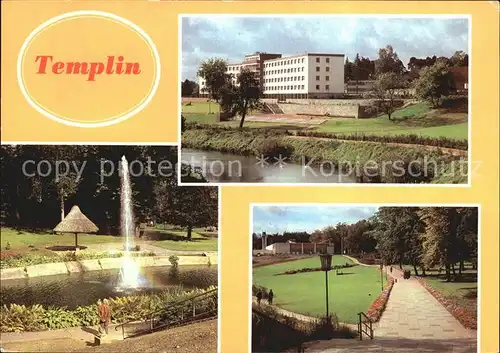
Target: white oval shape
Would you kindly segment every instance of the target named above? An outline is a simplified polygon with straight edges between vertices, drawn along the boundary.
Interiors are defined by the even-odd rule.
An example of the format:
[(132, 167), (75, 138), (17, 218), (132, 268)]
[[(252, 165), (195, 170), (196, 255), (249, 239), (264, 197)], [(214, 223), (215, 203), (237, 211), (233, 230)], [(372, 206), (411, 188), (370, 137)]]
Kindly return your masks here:
[[(70, 12), (54, 17), (43, 23), (32, 31), (23, 44), (18, 55), (17, 66), (17, 78), (22, 93), (25, 98), (32, 107), (41, 114), (53, 120), (63, 124), (75, 127), (88, 128), (95, 128), (113, 125), (127, 120), (141, 111), (149, 104), (156, 92), (159, 85), (161, 73), (160, 57), (156, 47), (150, 36), (141, 28), (134, 23), (128, 20), (114, 14), (106, 12), (89, 10), (78, 11)], [(155, 64), (155, 75), (154, 82), (151, 89), (145, 99), (136, 107), (132, 110), (106, 121), (85, 123), (64, 119), (43, 108), (38, 105), (28, 92), (24, 84), (22, 68), (25, 53), (31, 42), (38, 34), (58, 21), (86, 16), (100, 17), (113, 20), (123, 24), (131, 28), (143, 38), (149, 46), (152, 52)]]

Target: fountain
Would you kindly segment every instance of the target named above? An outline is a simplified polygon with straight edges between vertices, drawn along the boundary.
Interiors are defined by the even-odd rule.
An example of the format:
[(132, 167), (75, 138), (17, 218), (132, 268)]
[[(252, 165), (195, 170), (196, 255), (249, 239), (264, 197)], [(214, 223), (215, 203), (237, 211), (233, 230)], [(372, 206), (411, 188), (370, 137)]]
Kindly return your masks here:
[(130, 252), (134, 247), (132, 240), (134, 233), (134, 217), (132, 203), (131, 187), (128, 162), (124, 155), (122, 156), (120, 168), (121, 168), (121, 187), (120, 191), (121, 209), (120, 218), (121, 216), (121, 234), (125, 236), (124, 253), (119, 275), (117, 290), (133, 289), (138, 290), (142, 282), (140, 274), (139, 267), (133, 259)]

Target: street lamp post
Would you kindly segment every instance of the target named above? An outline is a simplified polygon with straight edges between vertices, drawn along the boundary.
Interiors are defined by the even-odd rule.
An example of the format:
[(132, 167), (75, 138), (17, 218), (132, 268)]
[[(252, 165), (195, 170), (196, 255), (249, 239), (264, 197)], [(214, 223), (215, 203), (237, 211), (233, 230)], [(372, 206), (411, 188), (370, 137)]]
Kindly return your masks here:
[(382, 264), (380, 264), (380, 268), (381, 280), (381, 290), (382, 292), (384, 287), (383, 276), (383, 271), (384, 265)]
[(328, 273), (331, 269), (332, 255), (330, 254), (320, 254), (321, 268), (325, 273), (326, 294), (326, 317), (328, 320), (329, 316), (329, 310), (328, 289)]

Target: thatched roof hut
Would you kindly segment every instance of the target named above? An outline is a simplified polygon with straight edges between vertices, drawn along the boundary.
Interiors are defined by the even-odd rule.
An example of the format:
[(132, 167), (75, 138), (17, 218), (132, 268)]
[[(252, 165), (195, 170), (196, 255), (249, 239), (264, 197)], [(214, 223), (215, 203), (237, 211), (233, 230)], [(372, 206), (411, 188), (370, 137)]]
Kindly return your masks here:
[(54, 229), (55, 232), (66, 233), (75, 233), (75, 247), (78, 248), (77, 237), (78, 233), (93, 233), (98, 231), (98, 227), (83, 214), (78, 206), (73, 206), (71, 210), (67, 215)]

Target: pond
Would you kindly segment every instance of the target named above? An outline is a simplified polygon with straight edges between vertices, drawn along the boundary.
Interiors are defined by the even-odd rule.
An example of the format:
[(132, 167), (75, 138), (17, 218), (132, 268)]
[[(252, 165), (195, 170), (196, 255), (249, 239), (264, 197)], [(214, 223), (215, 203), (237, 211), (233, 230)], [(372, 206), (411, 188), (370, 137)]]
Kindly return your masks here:
[(257, 157), (251, 156), (243, 156), (220, 152), (191, 149), (182, 149), (181, 156), (182, 162), (200, 168), (205, 178), (210, 182), (236, 182), (263, 183), (355, 183), (356, 181), (354, 177), (343, 174), (331, 167), (330, 163), (324, 163), (323, 166), (313, 166), (306, 163), (301, 164), (293, 163), (285, 159), (281, 164), (275, 159), (271, 158), (267, 159), (264, 166)]
[(117, 290), (116, 286), (119, 275), (119, 269), (111, 270), (95, 271), (66, 275), (43, 276), (23, 279), (7, 280), (1, 282), (1, 291), (0, 296), (2, 305), (12, 303), (28, 305), (39, 304), (46, 306), (59, 306), (73, 309), (77, 307), (96, 303), (98, 299), (144, 293), (153, 293), (177, 286), (181, 286), (185, 289), (206, 288), (212, 285), (217, 285), (218, 272), (216, 266), (211, 267), (203, 266), (179, 266), (177, 272), (170, 266), (163, 267), (152, 267), (142, 268), (141, 272), (145, 285), (139, 290), (134, 292)]

